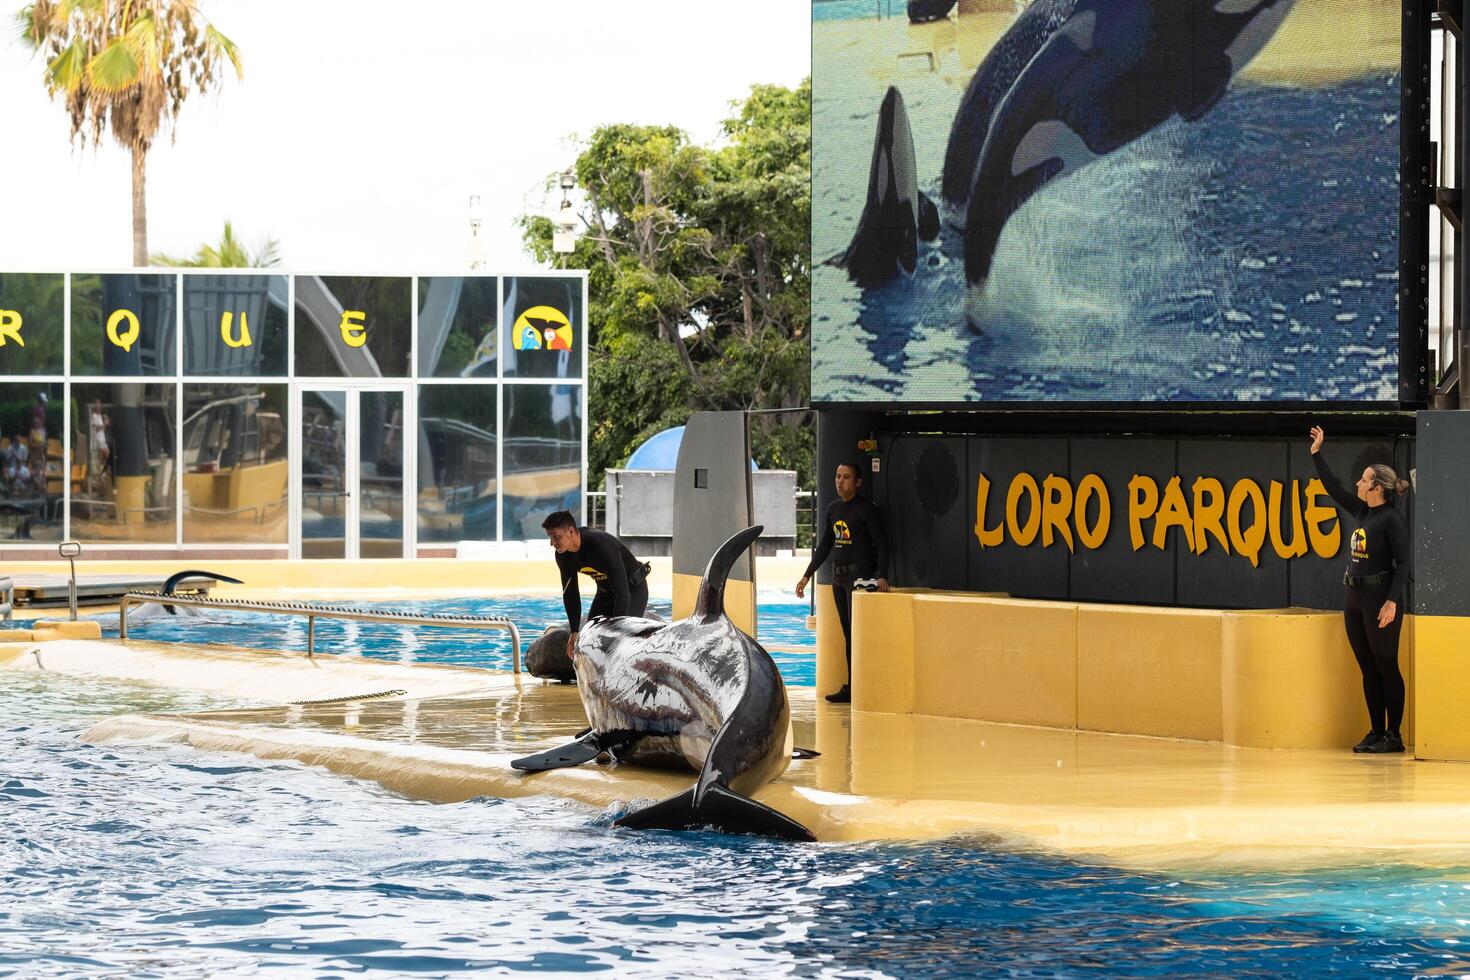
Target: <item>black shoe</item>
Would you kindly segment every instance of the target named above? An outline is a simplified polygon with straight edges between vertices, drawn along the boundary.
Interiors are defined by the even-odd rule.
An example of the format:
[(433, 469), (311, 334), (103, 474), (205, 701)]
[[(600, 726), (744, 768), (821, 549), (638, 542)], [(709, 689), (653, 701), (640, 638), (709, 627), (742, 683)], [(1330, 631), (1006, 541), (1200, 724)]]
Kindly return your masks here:
[(851, 702), (850, 686), (845, 684), (840, 690), (832, 694), (826, 696), (826, 700), (831, 703), (847, 704)]
[(1403, 753), (1406, 749), (1399, 733), (1390, 730), (1379, 740), (1364, 751), (1374, 754)]
[(1381, 731), (1371, 731), (1358, 743), (1351, 748), (1354, 753), (1362, 753), (1370, 751), (1372, 746), (1382, 739), (1385, 733)]

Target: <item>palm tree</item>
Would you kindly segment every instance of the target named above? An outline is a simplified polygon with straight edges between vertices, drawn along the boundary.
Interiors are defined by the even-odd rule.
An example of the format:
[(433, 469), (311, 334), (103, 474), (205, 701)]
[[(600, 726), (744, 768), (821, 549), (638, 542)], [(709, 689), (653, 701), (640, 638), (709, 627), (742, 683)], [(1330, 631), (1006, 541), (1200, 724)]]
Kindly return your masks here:
[(223, 268), (264, 268), (278, 265), (280, 261), (279, 244), (275, 239), (267, 238), (256, 252), (252, 252), (235, 237), (231, 223), (227, 220), (218, 244), (202, 244), (192, 257), (186, 258), (171, 257), (163, 253), (155, 253), (151, 258), (151, 264), (174, 267)]
[(147, 266), (145, 175), (146, 156), (166, 117), (175, 121), (186, 98), (192, 93), (207, 91), (216, 85), (224, 61), (233, 66), (237, 77), (242, 77), (239, 49), (200, 14), (196, 0), (35, 0), (18, 14), (23, 42), (46, 57), (45, 83), (49, 94), (62, 100), (71, 118), (73, 139), (84, 145), (100, 143), (105, 127), (132, 156), (133, 265)]

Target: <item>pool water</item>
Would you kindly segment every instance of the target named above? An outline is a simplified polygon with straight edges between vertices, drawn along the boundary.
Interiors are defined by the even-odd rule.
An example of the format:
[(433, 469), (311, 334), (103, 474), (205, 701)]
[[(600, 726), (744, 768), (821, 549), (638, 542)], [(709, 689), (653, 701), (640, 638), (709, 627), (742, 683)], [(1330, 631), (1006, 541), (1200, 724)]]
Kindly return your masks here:
[[(316, 621), (315, 648), (318, 653), (354, 654), (407, 663), (424, 662), (511, 669), (509, 633), (496, 630), (487, 631), (327, 620)], [(219, 644), (267, 649), (306, 650), (307, 624), (305, 618), (220, 610), (210, 611), (207, 618), (159, 617), (130, 624), (129, 637), (147, 640)], [(419, 613), (444, 614), (500, 615), (510, 617), (520, 630), (523, 652), (548, 624), (566, 622), (561, 599), (556, 596), (502, 596), (498, 597), (363, 603), (347, 601), (332, 604)], [(758, 600), (758, 632), (762, 643), (778, 648), (770, 651), (787, 684), (811, 686), (815, 680), (814, 633), (805, 626), (809, 606), (790, 597), (765, 595)], [(653, 599), (648, 610), (666, 621), (672, 619), (670, 600)], [(117, 636), (116, 629), (103, 635)]]
[(1132, 873), (964, 840), (921, 845), (796, 845), (703, 833), (632, 833), (609, 826), (615, 815), (554, 798), (433, 805), (295, 763), (207, 753), (172, 744), (87, 745), (76, 737), (96, 718), (121, 711), (189, 710), (223, 702), (120, 683), (7, 672), (0, 683), (7, 752), (0, 783), (0, 971), (32, 976), (213, 976), (285, 971), (313, 976), (443, 974), (474, 970), (614, 973), (619, 976), (831, 975), (924, 977), (963, 974), (1000, 976), (1361, 975), (1371, 971), (1420, 974), (1470, 971), (1470, 872), (1371, 866), (1350, 872), (1161, 875)]

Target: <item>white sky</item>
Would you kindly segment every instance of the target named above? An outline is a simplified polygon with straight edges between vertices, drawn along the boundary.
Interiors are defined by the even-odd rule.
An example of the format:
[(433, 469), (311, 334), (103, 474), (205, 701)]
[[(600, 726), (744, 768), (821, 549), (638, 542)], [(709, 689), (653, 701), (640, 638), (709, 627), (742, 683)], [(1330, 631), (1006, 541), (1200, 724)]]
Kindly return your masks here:
[[(164, 135), (148, 157), (149, 250), (183, 255), (218, 239), (225, 218), (252, 250), (268, 235), (279, 240), (285, 268), (302, 272), (434, 272), (466, 268), (469, 194), (481, 195), (489, 271), (530, 269), (513, 222), (519, 213), (554, 209), (560, 197), (542, 192), (544, 178), (574, 162), (578, 146), (568, 137), (614, 122), (678, 125), (701, 144), (713, 141), (730, 104), (756, 83), (797, 84), (810, 70), (810, 15), (807, 0), (742, 0), (737, 4), (691, 0), (434, 0), (412, 5), (369, 0), (209, 0), (203, 10), (241, 48), (246, 76), (186, 105), (172, 145)], [(48, 99), (42, 84), (43, 62), (13, 38), (11, 2), (0, 13), (0, 157), (6, 190), (0, 197), (0, 268), (12, 270), (115, 269), (132, 264), (128, 156), (106, 137), (101, 150), (76, 148), (61, 104)]]

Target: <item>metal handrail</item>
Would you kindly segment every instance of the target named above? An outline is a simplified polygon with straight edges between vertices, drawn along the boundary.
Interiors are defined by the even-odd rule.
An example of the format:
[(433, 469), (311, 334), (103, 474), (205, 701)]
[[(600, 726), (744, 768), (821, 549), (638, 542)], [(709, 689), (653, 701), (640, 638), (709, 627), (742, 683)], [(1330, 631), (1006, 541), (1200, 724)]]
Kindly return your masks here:
[(12, 579), (8, 577), (0, 577), (0, 620), (8, 622), (13, 620), (14, 586)]
[(186, 595), (167, 595), (155, 592), (128, 592), (122, 597), (120, 605), (120, 635), (125, 641), (128, 637), (127, 616), (130, 604), (147, 604), (170, 605), (306, 616), (308, 620), (308, 657), (314, 658), (315, 618), (483, 629), (505, 629), (510, 633), (513, 649), (513, 672), (521, 674), (521, 647), (518, 627), (508, 617), (441, 614), (422, 614), (366, 610), (301, 602), (262, 600), (200, 598)]

